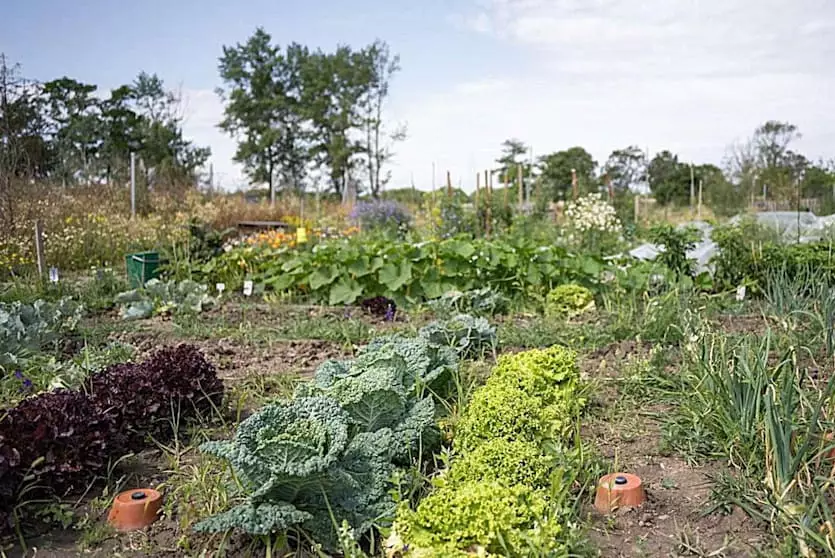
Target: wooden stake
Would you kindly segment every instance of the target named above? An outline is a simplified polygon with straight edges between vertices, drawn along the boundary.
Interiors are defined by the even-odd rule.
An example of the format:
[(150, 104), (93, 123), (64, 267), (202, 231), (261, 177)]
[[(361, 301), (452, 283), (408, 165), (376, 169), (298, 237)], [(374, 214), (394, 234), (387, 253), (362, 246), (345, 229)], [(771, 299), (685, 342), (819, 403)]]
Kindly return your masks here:
[(576, 169), (571, 168), (572, 182), (572, 195), (574, 200), (576, 200), (578, 196), (578, 182), (577, 180)]
[(518, 194), (518, 198), (519, 202), (520, 210), (524, 203), (523, 176), (523, 169), (520, 163), (517, 167), (517, 174)]
[(492, 226), (492, 174), (485, 170), (486, 194), (486, 199), (487, 203), (486, 212), (486, 236), (489, 238), (491, 234)]
[(37, 220), (35, 224), (35, 243), (38, 272), (42, 280), (46, 272), (45, 256), (43, 242), (43, 225), (41, 220)]
[(450, 171), (446, 171), (447, 189), (447, 193), (448, 197), (452, 197), (452, 185)]
[(479, 205), (480, 189), (480, 185), (481, 173), (477, 171), (476, 178), (476, 188), (474, 196), (474, 203), (476, 219), (476, 231), (477, 235), (481, 228), (481, 221)]
[(703, 183), (701, 179), (699, 182), (698, 196), (698, 200), (697, 211), (698, 219), (701, 220), (702, 216), (702, 207)]

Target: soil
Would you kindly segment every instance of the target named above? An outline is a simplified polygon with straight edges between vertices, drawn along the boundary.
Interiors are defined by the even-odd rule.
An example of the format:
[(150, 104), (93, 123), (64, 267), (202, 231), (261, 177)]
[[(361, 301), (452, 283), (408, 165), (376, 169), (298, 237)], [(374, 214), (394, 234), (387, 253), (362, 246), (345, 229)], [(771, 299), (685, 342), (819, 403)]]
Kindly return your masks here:
[(593, 445), (612, 471), (628, 472), (640, 476), (648, 499), (640, 508), (619, 510), (605, 517), (594, 509), (591, 500), (585, 504), (584, 511), (591, 519), (590, 537), (602, 556), (614, 558), (687, 556), (740, 557), (754, 556), (754, 548), (762, 548), (765, 534), (739, 509), (726, 516), (718, 514), (705, 515), (711, 492), (711, 477), (723, 471), (722, 463), (712, 463), (702, 466), (693, 466), (683, 459), (663, 452), (660, 418), (671, 410), (663, 405), (645, 404), (639, 409), (627, 408), (630, 404), (622, 397), (616, 381), (635, 358), (646, 358), (652, 346), (629, 341), (614, 344), (586, 355), (580, 362), (582, 373), (601, 382), (592, 406), (594, 417), (584, 422), (582, 438)]

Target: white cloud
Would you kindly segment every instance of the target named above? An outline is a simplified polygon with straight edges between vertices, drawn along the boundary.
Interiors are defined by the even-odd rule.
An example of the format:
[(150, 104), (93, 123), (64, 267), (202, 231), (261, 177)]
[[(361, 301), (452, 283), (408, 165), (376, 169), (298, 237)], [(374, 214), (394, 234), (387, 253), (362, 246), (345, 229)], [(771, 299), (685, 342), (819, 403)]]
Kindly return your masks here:
[[(468, 189), (474, 188), (475, 173), (493, 164), (503, 140), (516, 136), (534, 147), (535, 156), (576, 145), (586, 146), (600, 163), (612, 150), (634, 144), (652, 150), (671, 149), (687, 160), (720, 163), (729, 143), (748, 137), (758, 125), (771, 118), (796, 123), (804, 136), (798, 147), (811, 157), (835, 156), (835, 119), (832, 98), (835, 88), (831, 61), (835, 59), (835, 3), (831, 0), (508, 0), (474, 0), (471, 11), (447, 16), (465, 41), (472, 32), (501, 42), (520, 62), (526, 74), (498, 62), (484, 72), (490, 79), (428, 86), (422, 90), (396, 91), (389, 112), (392, 121), (408, 123), (409, 139), (397, 146), (391, 187), (408, 186), (413, 178), (418, 188), (431, 188), (433, 162), (437, 186), (443, 184), (447, 170)], [(212, 145), (215, 171), (227, 187), (238, 184), (241, 168), (231, 162), (236, 143), (215, 127), (222, 114), (222, 105), (212, 91), (188, 91), (190, 117), (185, 130), (196, 142)]]
[[(490, 35), (520, 53), (532, 73), (501, 80), (455, 84), (445, 92), (402, 103), (394, 109), (398, 117), (409, 122), (410, 139), (400, 149), (393, 185), (406, 184), (413, 171), (418, 185), (430, 186), (432, 161), (436, 163), (438, 183), (447, 168), (472, 189), (475, 173), (493, 163), (503, 139), (515, 136), (529, 143), (538, 154), (578, 145), (586, 146), (601, 163), (613, 149), (635, 144), (652, 150), (671, 149), (692, 160), (719, 163), (729, 143), (749, 136), (756, 126), (771, 118), (797, 123), (805, 137), (799, 145), (810, 157), (835, 156), (835, 138), (831, 96), (835, 90), (835, 77), (830, 68), (835, 55), (835, 40), (830, 32), (835, 24), (835, 4), (828, 0), (674, 0), (483, 0), (473, 13), (456, 19), (468, 23), (470, 31)], [(498, 67), (491, 75), (502, 75)]]

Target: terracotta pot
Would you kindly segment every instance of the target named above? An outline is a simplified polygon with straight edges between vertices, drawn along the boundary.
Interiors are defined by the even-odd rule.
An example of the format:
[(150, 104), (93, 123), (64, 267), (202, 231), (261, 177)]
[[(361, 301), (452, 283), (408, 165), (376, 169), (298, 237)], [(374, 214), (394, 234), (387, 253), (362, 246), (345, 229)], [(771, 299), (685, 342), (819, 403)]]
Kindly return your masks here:
[(130, 531), (144, 528), (157, 520), (162, 501), (162, 496), (158, 491), (146, 488), (123, 491), (115, 498), (108, 517), (108, 522), (119, 531)]
[(632, 508), (637, 507), (644, 503), (646, 495), (640, 478), (635, 475), (620, 472), (607, 475), (601, 478), (598, 484), (594, 506), (600, 513), (607, 514), (619, 508)]

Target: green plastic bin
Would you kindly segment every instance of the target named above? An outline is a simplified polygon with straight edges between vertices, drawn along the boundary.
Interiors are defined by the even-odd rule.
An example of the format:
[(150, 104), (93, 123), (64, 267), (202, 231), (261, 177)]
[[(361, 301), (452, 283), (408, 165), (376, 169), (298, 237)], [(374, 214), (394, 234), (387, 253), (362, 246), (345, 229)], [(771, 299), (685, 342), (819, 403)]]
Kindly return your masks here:
[(146, 282), (159, 276), (160, 257), (158, 252), (150, 251), (130, 254), (125, 256), (128, 281), (133, 288), (141, 288)]

